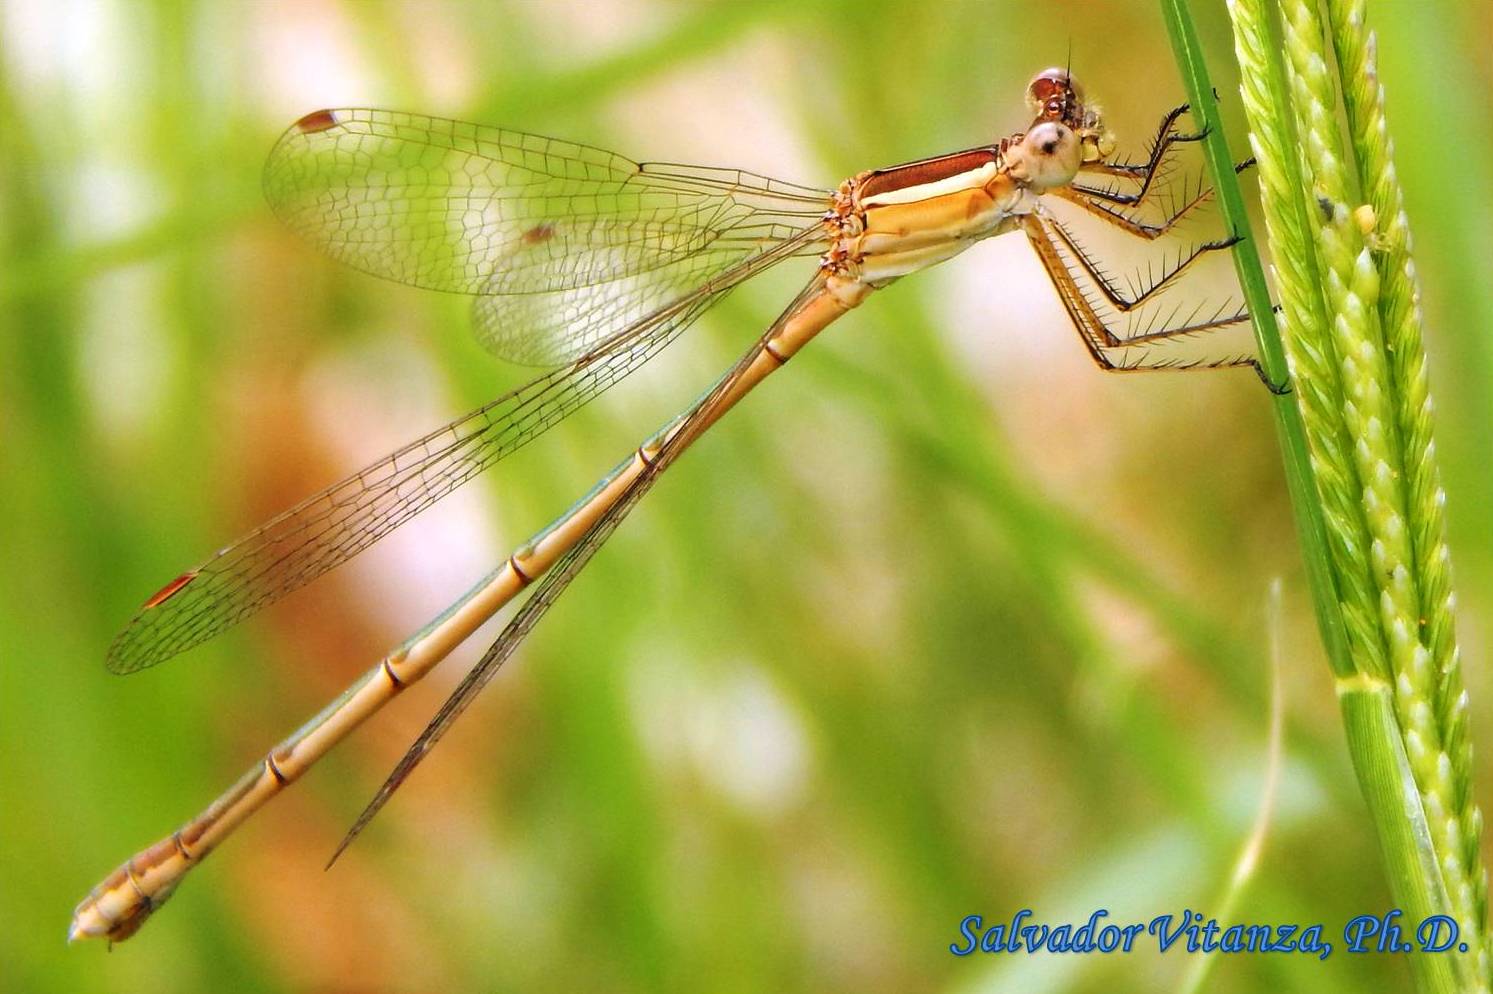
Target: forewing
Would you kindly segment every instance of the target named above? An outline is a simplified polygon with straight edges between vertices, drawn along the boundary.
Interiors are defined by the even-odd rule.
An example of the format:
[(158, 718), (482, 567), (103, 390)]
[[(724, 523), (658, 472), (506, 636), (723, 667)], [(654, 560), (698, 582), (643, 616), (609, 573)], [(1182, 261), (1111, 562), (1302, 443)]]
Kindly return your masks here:
[[(476, 298), (473, 309), (474, 332), (479, 342), (497, 356), (516, 363), (549, 367), (570, 362), (656, 309), (729, 270), (758, 246), (723, 240), (712, 247), (646, 271), (587, 286), (547, 293), (487, 295)], [(780, 243), (793, 235), (785, 232), (771, 239)]]
[(636, 275), (707, 250), (720, 239), (779, 220), (795, 231), (825, 209), (830, 193), (732, 170), (640, 163), (600, 149), (531, 134), (408, 113), (363, 109), (315, 111), (292, 126), (273, 148), (264, 173), (265, 195), (283, 222), (330, 255), (362, 271), (420, 287), (477, 294), (544, 293), (574, 289)]

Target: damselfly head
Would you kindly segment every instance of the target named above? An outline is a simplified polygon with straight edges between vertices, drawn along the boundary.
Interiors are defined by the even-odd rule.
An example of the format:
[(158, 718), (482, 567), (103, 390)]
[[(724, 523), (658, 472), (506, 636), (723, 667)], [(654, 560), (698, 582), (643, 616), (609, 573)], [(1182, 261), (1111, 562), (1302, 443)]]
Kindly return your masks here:
[(1027, 103), (1039, 120), (1056, 121), (1074, 128), (1081, 121), (1083, 110), (1083, 91), (1065, 68), (1053, 67), (1038, 73), (1029, 84), (1027, 92)]
[(1053, 67), (1038, 73), (1029, 84), (1027, 92), (1028, 105), (1036, 116), (1033, 124), (1034, 128), (1044, 122), (1058, 123), (1072, 130), (1079, 138), (1082, 162), (1087, 163), (1102, 161), (1112, 154), (1116, 144), (1113, 135), (1105, 128), (1099, 109), (1085, 102), (1082, 88), (1065, 68)]

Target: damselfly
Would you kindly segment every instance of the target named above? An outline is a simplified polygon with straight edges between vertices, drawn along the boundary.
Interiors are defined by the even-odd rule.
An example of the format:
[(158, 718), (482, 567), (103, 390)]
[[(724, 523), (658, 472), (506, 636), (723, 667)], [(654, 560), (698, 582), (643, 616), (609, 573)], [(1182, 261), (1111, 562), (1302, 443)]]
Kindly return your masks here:
[(989, 145), (856, 175), (832, 191), (800, 186), (737, 170), (633, 161), (599, 149), (533, 135), (403, 113), (358, 109), (317, 111), (296, 122), (277, 143), (266, 166), (265, 191), (284, 222), (331, 255), (361, 270), (412, 285), (473, 295), (477, 335), (493, 353), (550, 369), (519, 388), (392, 453), (271, 520), (151, 596), (109, 649), (108, 667), (123, 674), (151, 666), (207, 640), (357, 554), (470, 478), (533, 439), (650, 359), (732, 289), (785, 259), (818, 256), (816, 273), (774, 322), (709, 389), (608, 473), (589, 494), (517, 550), (438, 618), (376, 664), (316, 717), (272, 750), (196, 819), (124, 863), (77, 907), (69, 935), (126, 939), (167, 899), (187, 871), (368, 716), (420, 678), (522, 590), (535, 587), (500, 635), (458, 686), (352, 826), (337, 852), (354, 839), (458, 717), (602, 543), (680, 454), (765, 377), (880, 286), (953, 257), (981, 239), (1019, 230), (1029, 239), (1091, 357), (1107, 371), (1259, 365), (1248, 351), (1202, 357), (1176, 348), (1187, 339), (1247, 322), (1247, 314), (1232, 308), (1120, 331), (1118, 318), (1146, 305), (1205, 255), (1234, 244), (1231, 238), (1202, 243), (1128, 294), (1109, 278), (1050, 205), (1060, 199), (1142, 240), (1159, 238), (1210, 195), (1203, 185), (1154, 216), (1160, 178), (1173, 148), (1201, 137), (1178, 129), (1186, 106), (1166, 114), (1145, 162), (1113, 162), (1114, 138), (1064, 69), (1038, 73), (1026, 93), (1033, 120), (1027, 129)]

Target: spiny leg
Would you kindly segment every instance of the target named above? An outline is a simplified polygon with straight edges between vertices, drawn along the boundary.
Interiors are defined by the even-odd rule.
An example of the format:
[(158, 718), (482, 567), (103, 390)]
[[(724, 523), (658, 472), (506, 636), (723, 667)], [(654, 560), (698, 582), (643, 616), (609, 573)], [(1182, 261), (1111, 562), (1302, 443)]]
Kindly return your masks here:
[(1121, 312), (1127, 312), (1143, 304), (1177, 279), (1199, 259), (1211, 252), (1232, 247), (1240, 240), (1238, 236), (1203, 243), (1195, 246), (1163, 271), (1159, 278), (1148, 272), (1146, 285), (1128, 298), (1116, 288), (1112, 279), (1093, 259), (1064, 224), (1055, 217), (1043, 216), (1043, 220), (1050, 231), (1055, 233), (1068, 252), (1111, 305)]
[[(1166, 115), (1151, 146), (1148, 161), (1142, 164), (1098, 162), (1081, 164), (1079, 168), (1080, 172), (1130, 180), (1141, 181), (1141, 187), (1133, 193), (1123, 193), (1116, 187), (1095, 187), (1080, 182), (1072, 184), (1073, 189), (1090, 197), (1120, 207), (1139, 208), (1145, 204), (1156, 180), (1169, 174), (1170, 154), (1173, 145), (1201, 141), (1208, 133), (1207, 128), (1191, 133), (1179, 133), (1172, 130), (1177, 118), (1188, 110), (1188, 104), (1183, 104)], [(1252, 157), (1234, 166), (1236, 173), (1254, 165), (1255, 161)]]
[[(1198, 189), (1179, 207), (1175, 207), (1161, 222), (1151, 223), (1141, 220), (1134, 209), (1124, 210), (1113, 204), (1120, 203), (1111, 193), (1077, 184), (1051, 190), (1052, 194), (1076, 204), (1097, 217), (1138, 237), (1153, 240), (1168, 232), (1194, 209), (1212, 198), (1213, 190), (1199, 178)], [(1239, 173), (1255, 165), (1255, 160), (1251, 157), (1235, 165), (1235, 172)]]
[(1282, 393), (1286, 387), (1272, 383), (1256, 359), (1250, 356), (1232, 356), (1214, 361), (1200, 359), (1191, 361), (1160, 357), (1143, 350), (1137, 355), (1131, 350), (1238, 325), (1250, 319), (1248, 313), (1243, 311), (1124, 337), (1108, 327), (1099, 315), (1077, 276), (1039, 217), (1029, 216), (1023, 220), (1023, 228), (1058, 294), (1060, 301), (1094, 361), (1104, 370), (1116, 372), (1161, 369), (1221, 368), (1249, 365), (1273, 393)]
[(1052, 189), (1049, 193), (1074, 204), (1109, 224), (1145, 240), (1154, 240), (1166, 234), (1196, 208), (1211, 199), (1213, 190), (1200, 182), (1197, 191), (1160, 221), (1153, 223), (1141, 220), (1134, 211), (1122, 210), (1093, 198), (1084, 190), (1074, 187)]
[(1142, 182), (1141, 188), (1132, 194), (1123, 194), (1116, 190), (1090, 189), (1093, 194), (1117, 204), (1137, 207), (1143, 203), (1154, 181), (1162, 171), (1161, 167), (1173, 145), (1198, 141), (1205, 137), (1206, 130), (1190, 133), (1178, 133), (1174, 129), (1177, 120), (1190, 109), (1188, 104), (1182, 104), (1165, 115), (1155, 137), (1152, 141), (1147, 161), (1143, 163), (1118, 163), (1102, 162), (1086, 163), (1079, 167), (1081, 172)]

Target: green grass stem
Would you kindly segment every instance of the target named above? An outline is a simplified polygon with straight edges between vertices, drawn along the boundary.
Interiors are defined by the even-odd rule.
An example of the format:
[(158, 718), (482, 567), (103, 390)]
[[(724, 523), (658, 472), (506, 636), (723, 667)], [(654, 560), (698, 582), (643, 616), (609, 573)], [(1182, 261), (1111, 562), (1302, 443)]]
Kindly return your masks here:
[[(1412, 970), (1422, 991), (1487, 990), (1486, 881), (1477, 846), (1482, 818), (1471, 798), (1471, 752), (1455, 634), (1442, 493), (1431, 438), (1431, 409), (1409, 237), (1362, 2), (1333, 0), (1328, 27), (1317, 4), (1299, 0), (1231, 0), (1229, 5), (1286, 333), (1281, 338), (1255, 249), (1247, 237), (1235, 251), (1266, 369), (1279, 369), (1282, 346), (1292, 372), (1293, 394), (1275, 403), (1289, 482), (1322, 634), (1338, 686), (1349, 750), (1384, 853), (1391, 892), (1412, 923), (1433, 913), (1458, 919), (1468, 955), (1411, 955)], [(1236, 233), (1248, 235), (1248, 224), (1197, 39), (1183, 0), (1164, 0), (1162, 5), (1206, 140), (1224, 214)], [(1338, 94), (1346, 107), (1351, 145), (1342, 142)]]

